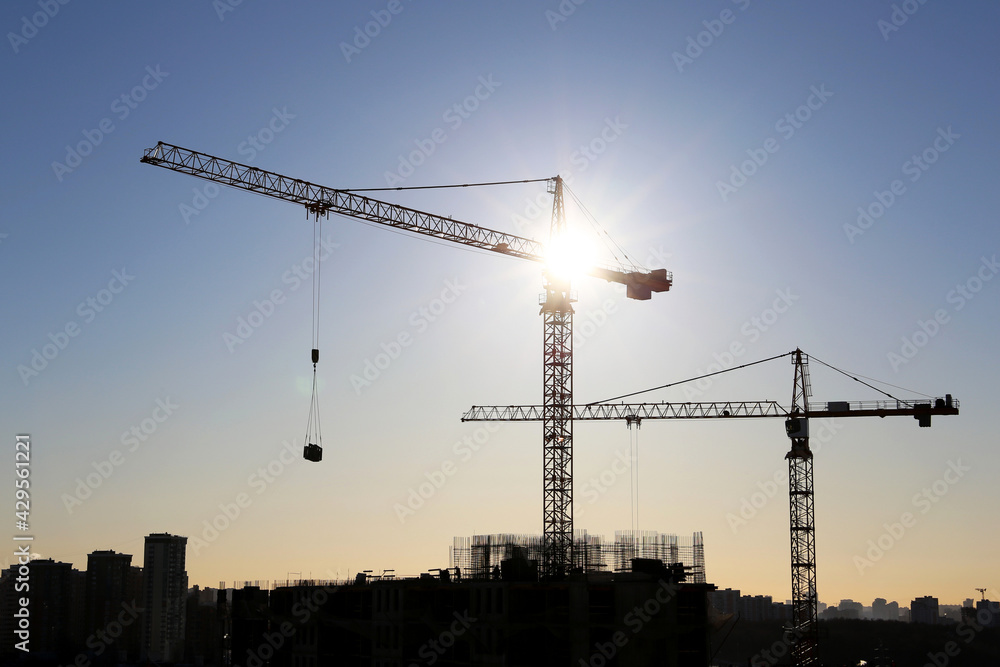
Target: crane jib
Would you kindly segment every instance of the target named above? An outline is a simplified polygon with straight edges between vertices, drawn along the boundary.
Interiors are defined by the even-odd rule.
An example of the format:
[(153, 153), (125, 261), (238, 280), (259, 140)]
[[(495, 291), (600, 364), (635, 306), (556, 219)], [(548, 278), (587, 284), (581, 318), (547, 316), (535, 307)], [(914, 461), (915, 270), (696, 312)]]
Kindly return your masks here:
[[(523, 259), (539, 262), (545, 262), (545, 245), (538, 241), (468, 223), (297, 179), (165, 143), (160, 141), (155, 147), (145, 150), (141, 162), (191, 175), (224, 185), (303, 205), (311, 212), (318, 215), (338, 214)], [(645, 300), (650, 298), (652, 292), (668, 291), (672, 284), (672, 275), (664, 269), (641, 271), (633, 267), (617, 266), (613, 267), (595, 267), (589, 274), (608, 281), (626, 285), (628, 298)]]

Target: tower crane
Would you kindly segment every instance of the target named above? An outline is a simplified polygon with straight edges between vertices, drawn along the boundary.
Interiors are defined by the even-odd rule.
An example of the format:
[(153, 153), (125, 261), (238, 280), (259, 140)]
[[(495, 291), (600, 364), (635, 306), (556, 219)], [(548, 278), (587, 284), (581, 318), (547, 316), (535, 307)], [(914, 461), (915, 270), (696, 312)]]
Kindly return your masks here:
[[(543, 263), (547, 262), (546, 245), (541, 242), (363, 196), (353, 191), (326, 187), (165, 143), (160, 141), (155, 147), (146, 149), (140, 161), (228, 186), (302, 205), (317, 219), (337, 214), (509, 256)], [(568, 278), (546, 268), (544, 272), (544, 293), (540, 296), (541, 313), (544, 319), (543, 354), (543, 404), (541, 408), (543, 427), (543, 528), (546, 557), (543, 566), (546, 575), (557, 577), (564, 573), (570, 560), (573, 532), (572, 474), (573, 426), (572, 324), (574, 295)], [(652, 292), (668, 291), (672, 284), (672, 275), (664, 269), (647, 270), (636, 265), (619, 263), (612, 265), (591, 267), (588, 274), (607, 281), (625, 285), (627, 298), (649, 300)], [(557, 241), (566, 228), (563, 200), (563, 179), (557, 176), (545, 180), (554, 199), (550, 243)]]
[[(819, 664), (817, 653), (817, 618), (816, 565), (813, 478), (813, 455), (809, 445), (809, 418), (913, 416), (921, 427), (930, 427), (933, 415), (958, 415), (959, 403), (949, 394), (942, 398), (854, 402), (828, 402), (821, 409), (810, 406), (808, 399), (812, 392), (807, 355), (797, 349), (781, 356), (790, 356), (795, 369), (791, 406), (784, 407), (773, 401), (654, 403), (631, 404), (602, 402), (572, 406), (572, 419), (576, 421), (621, 420), (632, 426), (646, 419), (709, 419), (784, 418), (786, 433), (791, 440), (791, 447), (785, 458), (788, 462), (792, 597), (792, 629), (798, 639), (791, 649), (792, 665), (810, 666)], [(528, 405), (524, 406), (474, 406), (462, 416), (462, 421), (541, 421), (544, 406)]]

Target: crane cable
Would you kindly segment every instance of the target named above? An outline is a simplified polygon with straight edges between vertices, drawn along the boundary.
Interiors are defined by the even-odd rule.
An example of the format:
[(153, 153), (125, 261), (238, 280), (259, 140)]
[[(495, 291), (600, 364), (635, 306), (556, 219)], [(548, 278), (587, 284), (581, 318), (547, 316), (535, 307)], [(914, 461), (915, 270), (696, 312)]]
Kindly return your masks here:
[(928, 398), (932, 398), (931, 396), (914, 390), (907, 389), (903, 387), (857, 374), (853, 374), (849, 372), (835, 367), (811, 355), (811, 359), (858, 382), (888, 397), (901, 403), (908, 404), (907, 402), (894, 396), (888, 392), (878, 388), (873, 385), (858, 378), (863, 377), (869, 380), (914, 393)]
[[(572, 200), (576, 203), (595, 232), (602, 241), (607, 249), (618, 263), (624, 266), (631, 265), (632, 267), (642, 269), (642, 265), (636, 260), (632, 258), (629, 254), (620, 244), (615, 241), (604, 227), (598, 222), (596, 218), (583, 203), (579, 197), (572, 191), (568, 185), (564, 183), (564, 190), (569, 193)], [(619, 251), (624, 258), (619, 257)]]
[(539, 179), (532, 179), (462, 184), (435, 185), (421, 186), (409, 186), (370, 188), (337, 189), (338, 191), (347, 193), (354, 192), (368, 192), (391, 191), (436, 189), (476, 187), (541, 182), (553, 180), (552, 178), (543, 178)]
[(308, 459), (311, 447), (319, 447), (318, 452), (321, 456), (322, 440), (319, 411), (318, 392), (318, 375), (320, 319), (321, 262), (320, 251), (322, 239), (322, 218), (318, 212), (314, 214), (313, 237), (312, 307), (312, 345), (311, 356), (313, 371), (311, 399), (305, 435), (305, 452)]
[[(631, 451), (630, 470), (632, 518), (632, 528), (633, 534), (637, 534), (639, 527), (639, 431), (641, 427), (641, 422), (638, 418), (634, 421), (627, 421), (630, 437), (630, 447)], [(632, 430), (633, 422), (636, 427), (634, 431)]]

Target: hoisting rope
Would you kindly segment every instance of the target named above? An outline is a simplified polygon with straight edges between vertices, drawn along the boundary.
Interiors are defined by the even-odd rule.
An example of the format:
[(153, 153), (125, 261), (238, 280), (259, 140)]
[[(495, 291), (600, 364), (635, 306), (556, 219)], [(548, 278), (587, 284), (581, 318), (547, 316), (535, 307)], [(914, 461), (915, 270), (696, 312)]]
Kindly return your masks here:
[(304, 457), (310, 460), (319, 461), (322, 453), (322, 440), (318, 396), (318, 377), (317, 368), (319, 357), (320, 307), (321, 273), (321, 258), (320, 251), (322, 239), (322, 216), (317, 212), (314, 216), (313, 240), (312, 307), (312, 342), (311, 359), (313, 366), (312, 388), (311, 399), (305, 437)]
[[(641, 427), (641, 420), (637, 417), (633, 420), (628, 420), (627, 424), (629, 429), (630, 439), (631, 459), (630, 468), (632, 519), (632, 527), (633, 535), (637, 534), (639, 527), (639, 431)], [(636, 427), (634, 433), (632, 429), (633, 425)]]

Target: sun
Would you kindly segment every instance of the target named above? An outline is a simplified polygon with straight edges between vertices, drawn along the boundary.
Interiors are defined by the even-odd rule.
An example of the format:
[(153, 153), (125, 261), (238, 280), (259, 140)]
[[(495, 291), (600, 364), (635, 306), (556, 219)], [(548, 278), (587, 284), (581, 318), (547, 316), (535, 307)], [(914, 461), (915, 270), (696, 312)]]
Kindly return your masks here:
[(555, 279), (573, 281), (588, 274), (597, 265), (598, 254), (596, 246), (590, 239), (571, 230), (567, 230), (547, 243), (545, 257), (546, 270)]

